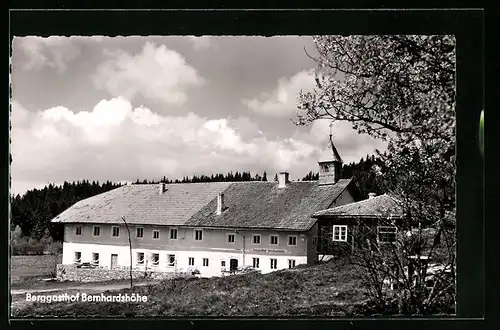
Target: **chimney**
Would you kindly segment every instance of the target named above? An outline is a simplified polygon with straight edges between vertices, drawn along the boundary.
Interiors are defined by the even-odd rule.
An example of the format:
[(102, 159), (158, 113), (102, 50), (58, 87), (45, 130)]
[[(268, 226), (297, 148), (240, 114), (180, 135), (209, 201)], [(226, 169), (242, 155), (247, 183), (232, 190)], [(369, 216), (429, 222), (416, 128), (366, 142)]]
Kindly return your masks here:
[(161, 195), (166, 191), (165, 187), (165, 183), (160, 183), (159, 186), (159, 194)]
[(217, 208), (216, 213), (217, 215), (221, 215), (221, 214), (224, 209), (224, 195), (223, 193), (219, 193), (217, 199)]
[(372, 192), (369, 192), (371, 193), (368, 193), (368, 198), (370, 199), (376, 197), (376, 193)]
[(287, 183), (289, 182), (289, 173), (287, 172), (280, 172), (278, 177), (278, 181), (279, 183), (278, 188), (285, 188)]

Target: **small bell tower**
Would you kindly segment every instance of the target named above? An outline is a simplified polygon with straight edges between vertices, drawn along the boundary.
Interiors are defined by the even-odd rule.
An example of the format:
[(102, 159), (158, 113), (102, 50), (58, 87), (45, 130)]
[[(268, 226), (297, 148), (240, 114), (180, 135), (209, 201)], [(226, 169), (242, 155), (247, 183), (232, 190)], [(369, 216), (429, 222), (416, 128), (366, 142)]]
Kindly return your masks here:
[(322, 154), (318, 161), (319, 167), (319, 178), (318, 185), (323, 185), (334, 184), (341, 178), (342, 166), (343, 162), (338, 152), (333, 143), (332, 132), (332, 128), (333, 120), (330, 124), (330, 130), (329, 141), (328, 145), (326, 149)]

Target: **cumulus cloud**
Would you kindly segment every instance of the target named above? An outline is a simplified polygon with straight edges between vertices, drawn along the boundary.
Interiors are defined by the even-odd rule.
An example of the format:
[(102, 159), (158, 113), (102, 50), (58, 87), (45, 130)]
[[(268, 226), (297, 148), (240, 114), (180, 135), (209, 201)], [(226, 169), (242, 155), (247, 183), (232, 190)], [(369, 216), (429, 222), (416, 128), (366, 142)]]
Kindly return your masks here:
[(26, 37), (15, 37), (13, 41), (13, 52), (22, 51), (27, 58), (23, 67), (28, 70), (36, 69), (40, 69), (48, 66), (56, 69), (59, 74), (65, 71), (69, 62), (76, 58), (80, 53), (80, 49), (72, 43), (72, 37), (49, 36), (48, 38), (32, 36)]
[(315, 167), (315, 160), (311, 156), (318, 146), (306, 141), (291, 138), (283, 140), (270, 140), (258, 131), (258, 126), (246, 117), (210, 119), (191, 113), (180, 116), (162, 116), (143, 106), (135, 107), (123, 97), (100, 101), (92, 110), (77, 112), (62, 106), (58, 106), (38, 112), (29, 112), (17, 102), (13, 102), (12, 131), (12, 152), (13, 156), (12, 171), (14, 193), (31, 184), (33, 188), (47, 182), (58, 183), (80, 179), (98, 180), (133, 181), (137, 178), (158, 178), (164, 175), (173, 178), (196, 174), (248, 170), (262, 173), (265, 169), (270, 175), (281, 170), (287, 170), (299, 178)]
[(178, 53), (169, 49), (164, 45), (158, 45), (148, 42), (144, 46), (139, 54), (131, 54), (121, 50), (104, 52), (108, 58), (105, 62), (100, 65), (93, 77), (95, 87), (106, 90), (114, 96), (122, 96), (132, 100), (139, 93), (146, 98), (168, 104), (181, 105), (187, 100), (187, 90), (201, 86), (207, 82), (201, 77), (195, 69), (188, 65), (184, 57)]
[(272, 92), (268, 93), (267, 92), (263, 93), (258, 97), (251, 99), (245, 99), (241, 102), (250, 109), (263, 115), (275, 117), (291, 117), (295, 115), (297, 110), (297, 98), (301, 90), (304, 91), (312, 91), (315, 85), (313, 70), (308, 70), (306, 71), (302, 71), (289, 78), (283, 78), (279, 79), (277, 86)]

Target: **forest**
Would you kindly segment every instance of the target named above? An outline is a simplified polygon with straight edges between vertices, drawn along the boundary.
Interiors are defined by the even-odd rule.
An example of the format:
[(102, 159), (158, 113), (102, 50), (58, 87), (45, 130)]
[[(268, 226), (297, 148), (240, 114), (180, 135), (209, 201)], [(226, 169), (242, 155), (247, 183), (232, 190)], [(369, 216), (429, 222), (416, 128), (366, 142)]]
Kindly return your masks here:
[[(120, 187), (121, 183), (81, 180), (74, 182), (66, 182), (59, 186), (50, 184), (41, 189), (32, 189), (21, 195), (11, 196), (11, 245), (13, 254), (40, 254), (55, 247), (53, 242), (61, 242), (63, 238), (63, 227), (59, 224), (49, 222), (56, 216), (80, 200)], [(368, 155), (357, 163), (343, 164), (342, 178), (353, 178), (361, 191), (362, 196), (366, 197), (368, 192), (383, 193), (378, 183), (373, 169), (374, 165), (383, 166), (382, 161), (377, 157)], [(195, 175), (178, 179), (171, 179), (164, 177), (160, 180), (137, 179), (133, 184), (155, 184), (161, 182), (170, 184), (183, 183), (214, 182), (265, 181), (271, 181), (267, 176), (267, 172), (252, 175), (249, 171), (237, 172), (230, 172), (225, 174), (219, 173), (208, 175)], [(319, 173), (311, 171), (303, 177), (302, 181), (318, 180)], [(277, 181), (277, 173), (272, 180)]]

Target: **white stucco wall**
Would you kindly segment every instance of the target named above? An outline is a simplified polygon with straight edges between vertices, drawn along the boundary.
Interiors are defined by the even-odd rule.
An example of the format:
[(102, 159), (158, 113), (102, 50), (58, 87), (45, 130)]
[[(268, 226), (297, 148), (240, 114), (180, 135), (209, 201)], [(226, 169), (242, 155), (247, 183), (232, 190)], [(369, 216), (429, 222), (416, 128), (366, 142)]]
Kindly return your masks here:
[[(198, 269), (203, 277), (222, 276), (222, 271), (221, 260), (226, 262), (225, 268), (229, 271), (230, 259), (238, 259), (238, 267), (252, 266), (253, 262), (253, 258), (259, 258), (259, 269), (263, 273), (268, 273), (277, 270), (288, 268), (288, 260), (293, 259), (296, 266), (307, 263), (307, 256), (284, 255), (269, 253), (263, 254), (247, 253), (243, 256), (243, 252), (227, 251), (221, 249), (210, 251), (185, 251), (179, 250), (175, 251), (171, 251), (151, 249), (132, 249), (132, 260), (134, 269), (145, 270), (146, 264), (137, 266), (137, 252), (143, 252), (146, 260), (148, 260), (147, 265), (148, 270), (153, 270), (171, 272), (183, 272)], [(111, 254), (118, 254), (118, 267), (130, 267), (130, 254), (129, 247), (125, 246), (119, 246), (98, 244), (80, 243), (73, 243), (65, 242), (63, 245), (63, 264), (73, 264), (75, 252), (81, 252), (81, 262), (91, 262), (93, 253), (99, 253), (99, 266), (107, 268), (111, 267)], [(158, 266), (152, 266), (150, 259), (152, 253), (158, 253), (160, 258)], [(169, 266), (167, 258), (169, 254), (175, 255), (176, 262), (174, 266)], [(277, 259), (277, 269), (271, 269), (271, 259)], [(203, 266), (203, 258), (209, 258), (209, 266)], [(194, 258), (194, 266), (188, 265), (189, 257)]]

